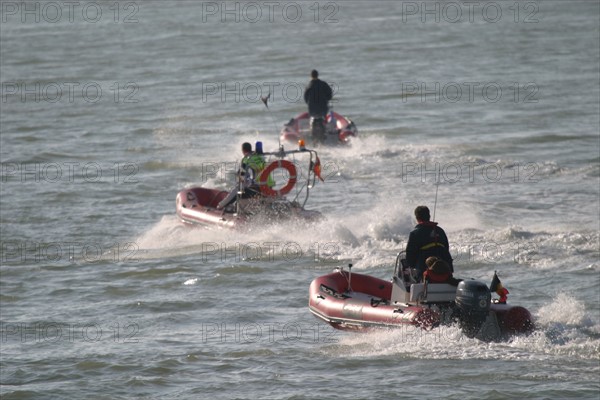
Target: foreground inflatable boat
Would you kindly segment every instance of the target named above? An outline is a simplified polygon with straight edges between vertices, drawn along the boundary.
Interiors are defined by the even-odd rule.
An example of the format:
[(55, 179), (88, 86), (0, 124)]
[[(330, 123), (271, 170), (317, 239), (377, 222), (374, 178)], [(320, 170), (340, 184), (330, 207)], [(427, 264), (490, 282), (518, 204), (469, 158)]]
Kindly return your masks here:
[(463, 280), (456, 286), (444, 283), (413, 283), (399, 255), (392, 280), (388, 281), (362, 274), (352, 273), (348, 270), (341, 269), (312, 280), (309, 291), (309, 308), (314, 315), (337, 329), (356, 330), (399, 327), (409, 325), (427, 329), (457, 323), (467, 337), (490, 341), (503, 340), (513, 335), (526, 334), (534, 329), (532, 316), (527, 309), (498, 302), (492, 302), (490, 289), (483, 283), (475, 280)]

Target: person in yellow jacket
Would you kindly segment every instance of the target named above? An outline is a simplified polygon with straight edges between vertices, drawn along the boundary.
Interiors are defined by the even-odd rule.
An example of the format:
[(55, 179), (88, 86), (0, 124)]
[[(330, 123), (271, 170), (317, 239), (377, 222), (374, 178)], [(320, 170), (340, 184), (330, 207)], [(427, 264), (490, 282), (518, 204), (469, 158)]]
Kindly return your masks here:
[[(242, 152), (244, 156), (241, 163), (240, 169), (238, 172), (238, 177), (240, 181), (242, 190), (242, 198), (246, 199), (260, 195), (260, 188), (257, 181), (260, 174), (266, 165), (262, 155), (252, 151), (252, 146), (249, 142), (242, 143)], [(217, 205), (217, 209), (222, 209), (235, 201), (239, 188), (237, 184), (224, 199)], [(274, 182), (270, 176), (269, 177), (267, 183), (270, 187), (274, 186)]]

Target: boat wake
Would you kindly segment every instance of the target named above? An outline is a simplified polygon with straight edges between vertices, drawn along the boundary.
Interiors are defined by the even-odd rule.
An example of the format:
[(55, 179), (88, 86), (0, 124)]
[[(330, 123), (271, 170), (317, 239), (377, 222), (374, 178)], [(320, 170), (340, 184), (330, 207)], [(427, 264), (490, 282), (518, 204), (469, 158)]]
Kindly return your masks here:
[(362, 242), (343, 224), (324, 221), (313, 222), (291, 221), (280, 224), (274, 224), (244, 231), (239, 231), (185, 224), (174, 215), (164, 216), (163, 218), (136, 238), (134, 242), (138, 245), (140, 258), (150, 259), (167, 257), (214, 253), (216, 249), (236, 250), (244, 254), (243, 258), (272, 260), (284, 257), (305, 258), (316, 261), (347, 259), (346, 254), (361, 254)]
[(572, 348), (586, 347), (593, 344), (596, 350), (591, 352), (588, 356), (598, 357), (598, 347), (600, 344), (600, 321), (594, 321), (586, 311), (585, 305), (580, 301), (564, 293), (559, 293), (554, 300), (549, 304), (540, 308), (537, 314), (537, 323), (544, 334), (547, 342), (555, 346), (561, 346), (564, 348)]
[(541, 308), (535, 316), (536, 330), (528, 335), (513, 336), (504, 341), (483, 343), (477, 339), (465, 336), (458, 325), (441, 326), (431, 330), (424, 330), (414, 326), (402, 326), (396, 329), (382, 330), (375, 330), (358, 335), (352, 332), (338, 334), (338, 343), (325, 345), (319, 350), (327, 356), (334, 358), (354, 358), (390, 356), (420, 359), (501, 359), (505, 360), (536, 359), (540, 361), (551, 360), (558, 356), (591, 361), (598, 359), (600, 346), (600, 321), (594, 321), (586, 311), (582, 303), (567, 294), (560, 294), (549, 304)]

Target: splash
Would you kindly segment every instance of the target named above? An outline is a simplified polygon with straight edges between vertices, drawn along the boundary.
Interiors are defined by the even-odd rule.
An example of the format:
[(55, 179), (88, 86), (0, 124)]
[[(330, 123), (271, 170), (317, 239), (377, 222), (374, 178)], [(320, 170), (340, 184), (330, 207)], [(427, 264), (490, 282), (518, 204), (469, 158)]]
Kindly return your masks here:
[(553, 302), (541, 308), (538, 313), (537, 322), (543, 325), (548, 325), (553, 323), (557, 323), (569, 325), (576, 325), (589, 324), (590, 321), (586, 318), (585, 307), (583, 303), (564, 293), (559, 293)]
[(344, 357), (353, 358), (372, 357), (376, 358), (390, 356), (408, 359), (458, 359), (462, 360), (483, 359), (512, 359), (529, 358), (528, 353), (511, 342), (491, 343), (486, 343), (464, 336), (458, 326), (451, 325), (439, 327), (429, 331), (411, 326), (404, 326), (391, 330), (375, 330), (365, 333), (351, 333), (342, 337), (336, 345), (323, 348), (324, 353), (332, 357)]
[(159, 258), (167, 256), (173, 256), (197, 254), (230, 255), (237, 259), (255, 259), (284, 260), (306, 258), (319, 262), (342, 259), (349, 249), (361, 247), (359, 241), (351, 231), (340, 224), (326, 221), (318, 223), (289, 222), (280, 224), (258, 225), (245, 230), (233, 230), (185, 224), (174, 215), (163, 217), (135, 240), (144, 258)]
[(232, 232), (225, 230), (218, 229), (210, 230), (197, 226), (193, 226), (182, 223), (175, 215), (162, 217), (160, 221), (155, 224), (136, 238), (135, 240), (140, 250), (140, 256), (144, 258), (160, 258), (168, 256), (175, 256), (201, 253), (213, 249), (208, 247), (208, 243), (219, 243), (231, 241)]
[(538, 330), (529, 344), (537, 348), (541, 352), (565, 354), (583, 359), (595, 359), (600, 356), (600, 321), (594, 320), (587, 314), (585, 304), (564, 293), (559, 293), (553, 302), (541, 308), (538, 313), (536, 323)]

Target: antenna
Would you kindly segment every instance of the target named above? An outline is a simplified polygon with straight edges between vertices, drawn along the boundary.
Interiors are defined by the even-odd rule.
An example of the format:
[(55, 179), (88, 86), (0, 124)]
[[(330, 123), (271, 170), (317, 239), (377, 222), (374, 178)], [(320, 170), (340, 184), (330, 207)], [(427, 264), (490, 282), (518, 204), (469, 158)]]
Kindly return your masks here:
[(439, 184), (439, 180), (437, 180), (436, 183), (436, 189), (434, 205), (433, 214), (432, 222), (435, 222), (435, 216), (437, 203), (438, 195)]
[(440, 181), (440, 179), (439, 170), (437, 174), (436, 172), (436, 183), (435, 181), (436, 187), (435, 197), (433, 213), (432, 222), (435, 222), (436, 206), (437, 206), (438, 192)]

